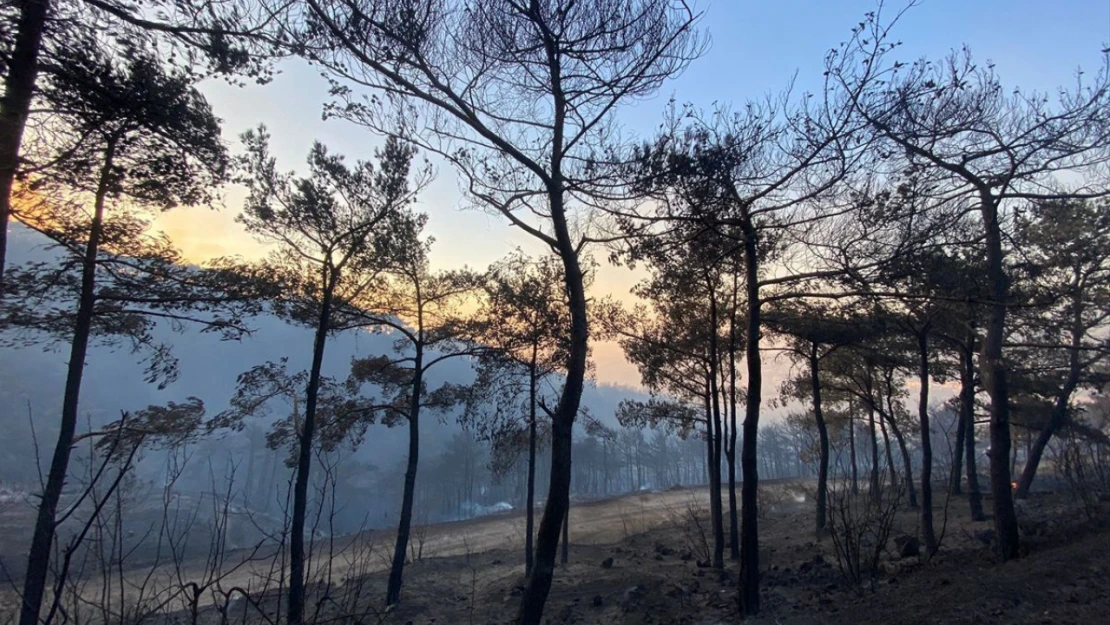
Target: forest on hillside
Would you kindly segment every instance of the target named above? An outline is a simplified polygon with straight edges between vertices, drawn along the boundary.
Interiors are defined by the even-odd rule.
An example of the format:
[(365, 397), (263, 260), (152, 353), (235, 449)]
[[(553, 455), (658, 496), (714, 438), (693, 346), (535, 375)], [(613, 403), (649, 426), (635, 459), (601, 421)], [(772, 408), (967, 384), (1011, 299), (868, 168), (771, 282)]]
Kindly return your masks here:
[[(886, 3), (846, 20), (841, 42), (812, 63), (822, 80), (804, 90), (785, 75), (777, 91), (745, 101), (668, 101), (648, 134), (628, 131), (635, 106), (658, 96), (730, 32), (695, 3), (678, 0), (21, 0), (0, 5), (0, 376), (0, 576), (0, 621), (28, 625), (159, 621), (289, 625), (388, 622), (442, 607), (435, 591), (408, 581), (427, 567), (426, 545), (470, 574), (471, 591), (455, 596), (473, 623), (481, 604), (475, 548), (511, 550), (521, 578), (494, 619), (524, 624), (575, 620), (561, 585), (581, 579), (568, 561), (575, 534), (610, 537), (599, 519), (621, 524), (621, 555), (664, 523), (683, 538), (680, 551), (658, 542), (649, 562), (676, 560), (716, 572), (721, 593), (683, 587), (671, 598), (711, 593), (705, 607), (739, 618), (779, 618), (786, 608), (776, 587), (786, 541), (803, 535), (817, 554), (805, 574), (835, 559), (840, 583), (860, 594), (913, 558), (923, 568), (949, 566), (981, 543), (997, 576), (1009, 561), (1051, 561), (1051, 539), (1102, 541), (1110, 508), (1110, 48), (1095, 52), (1070, 83), (1048, 92), (1020, 89), (959, 41), (941, 58), (906, 57), (901, 39), (919, 3)], [(294, 163), (277, 146), (295, 128), (257, 125), (231, 138), (208, 95), (213, 86), (264, 89), (290, 63), (302, 63), (324, 79), (322, 117), (367, 142), (363, 154), (344, 155), (318, 140)], [(482, 212), (526, 242), (487, 267), (445, 264), (428, 199), (445, 175), (458, 181), (458, 207)], [(240, 236), (265, 252), (193, 259), (158, 225), (161, 216), (200, 206), (231, 212)], [(640, 376), (637, 388), (598, 383), (598, 348), (615, 344)], [(629, 293), (609, 288), (605, 271), (615, 266), (638, 277)], [(623, 614), (649, 594), (638, 584), (622, 594)], [(479, 248), (481, 235), (447, 232)]]

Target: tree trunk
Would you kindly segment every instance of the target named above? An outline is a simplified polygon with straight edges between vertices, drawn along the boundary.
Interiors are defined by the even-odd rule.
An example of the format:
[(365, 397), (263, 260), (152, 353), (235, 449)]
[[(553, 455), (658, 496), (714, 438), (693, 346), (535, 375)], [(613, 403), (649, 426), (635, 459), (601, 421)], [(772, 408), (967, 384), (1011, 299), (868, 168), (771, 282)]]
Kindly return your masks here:
[(408, 543), (410, 536), (414, 497), (419, 455), (419, 420), (421, 393), (423, 385), (423, 346), (417, 344), (414, 362), (414, 371), (408, 419), (409, 431), (408, 455), (398, 529), (388, 583), (386, 605), (393, 605), (399, 602)]
[(325, 289), (314, 338), (313, 354), (309, 378), (306, 391), (306, 407), (299, 442), (298, 462), (295, 480), (290, 542), (290, 583), (287, 604), (287, 625), (300, 625), (303, 619), (305, 595), (304, 581), (305, 559), (304, 540), (309, 480), (317, 403), (322, 364), (330, 322), (330, 315), (334, 290), (339, 278), (337, 269), (325, 266), (324, 273)]
[[(4, 290), (4, 271), (6, 264), (7, 234), (11, 210), (11, 198), (16, 173), (18, 169), (21, 143), (35, 90), (42, 39), (50, 7), (49, 0), (22, 0), (17, 3), (20, 8), (14, 43), (8, 62), (8, 68), (4, 83), (4, 93), (0, 103), (0, 299)], [(25, 617), (21, 613), (21, 624)]]
[(711, 517), (710, 521), (713, 535), (713, 548), (711, 565), (715, 568), (723, 568), (723, 552), (724, 548), (723, 529), (723, 516), (721, 492), (721, 466), (720, 421), (714, 413), (712, 399), (708, 393), (705, 400), (709, 465), (708, 475)]
[(741, 553), (739, 595), (740, 612), (744, 615), (758, 614), (760, 607), (759, 574), (758, 504), (758, 433), (761, 397), (762, 377), (760, 349), (760, 336), (761, 328), (758, 260), (756, 234), (751, 218), (745, 209), (741, 224), (744, 242), (745, 284), (748, 308), (746, 328), (746, 359), (748, 372), (747, 393), (743, 430), (741, 460), (742, 475), (741, 510)]
[(723, 436), (722, 431), (722, 418), (720, 406), (720, 390), (718, 386), (718, 375), (720, 364), (720, 350), (718, 338), (719, 311), (712, 284), (708, 284), (710, 296), (710, 385), (715, 454), (717, 461), (715, 468), (716, 474), (716, 486), (711, 490), (713, 517), (714, 546), (712, 566), (722, 570), (724, 566), (724, 533), (722, 497), (720, 479)]
[[(733, 378), (730, 387), (730, 407), (727, 412), (728, 416), (725, 446), (725, 454), (727, 462), (728, 482), (728, 495), (729, 537), (728, 542), (730, 559), (738, 560), (740, 556), (739, 543), (739, 524), (736, 485), (736, 446), (737, 438), (736, 425), (735, 378)], [(733, 376), (736, 374), (733, 367)]]
[(568, 504), (564, 517), (562, 525), (560, 564), (565, 565), (568, 563), (569, 557), (569, 506)]
[(823, 536), (826, 530), (828, 465), (829, 461), (829, 438), (822, 407), (821, 385), (819, 375), (819, 365), (818, 346), (815, 342), (811, 347), (809, 358), (812, 400), (815, 420), (819, 436), (819, 454), (818, 477), (816, 500), (816, 533), (818, 537)]
[(858, 467), (855, 432), (855, 418), (854, 403), (849, 399), (849, 417), (848, 421), (849, 429), (849, 449), (851, 477), (851, 491), (853, 495), (858, 494), (859, 490), (858, 483)]
[(729, 322), (729, 344), (728, 348), (729, 370), (728, 390), (729, 406), (729, 438), (727, 446), (729, 503), (729, 536), (730, 558), (736, 560), (740, 558), (739, 522), (737, 504), (736, 481), (737, 405), (737, 380), (736, 359), (738, 338), (737, 333), (737, 312), (739, 304), (739, 287), (738, 271), (733, 272), (732, 306)]
[(960, 396), (960, 417), (965, 426), (964, 446), (962, 450), (964, 454), (964, 461), (967, 477), (967, 493), (972, 519), (976, 521), (985, 520), (979, 483), (976, 458), (976, 440), (974, 416), (975, 380), (975, 365), (974, 361), (975, 337), (974, 330), (969, 330), (967, 340), (967, 349), (961, 351), (960, 376), (961, 381)]
[[(869, 484), (871, 498), (877, 497), (880, 491), (878, 439), (878, 432), (876, 426), (875, 415), (875, 411), (873, 407), (869, 405), (868, 409), (869, 431), (869, 439), (871, 447), (871, 462)], [(912, 481), (912, 473), (909, 477)]]
[(950, 474), (949, 485), (950, 492), (955, 495), (962, 495), (963, 448), (965, 444), (966, 430), (966, 421), (962, 418), (962, 414), (958, 414), (957, 419), (957, 426), (954, 446), (951, 456), (952, 466)]
[(736, 486), (736, 455), (735, 451), (736, 439), (735, 412), (731, 415), (732, 423), (729, 434), (731, 440), (729, 448), (726, 452), (728, 475), (729, 528), (729, 539), (730, 559), (736, 560), (740, 558), (739, 539), (739, 525)]
[(884, 442), (885, 453), (889, 475), (890, 483), (892, 487), (897, 484), (898, 480), (897, 470), (894, 462), (892, 448), (889, 435), (885, 424), (885, 420), (880, 419), (878, 423)]
[[(560, 257), (564, 265), (569, 310), (571, 320), (569, 353), (564, 386), (552, 420), (552, 443), (551, 468), (548, 495), (536, 539), (537, 544), (532, 575), (528, 578), (516, 622), (522, 625), (539, 625), (552, 581), (561, 522), (567, 513), (572, 462), (572, 433), (582, 394), (588, 353), (588, 330), (587, 307), (583, 276), (574, 243), (571, 239), (563, 204), (561, 175), (555, 174), (549, 196), (550, 209)], [(561, 146), (561, 123), (557, 123), (555, 146)], [(553, 160), (559, 159), (559, 148), (553, 151)], [(556, 110), (556, 118), (566, 113)], [(561, 171), (555, 163), (552, 169), (557, 172)]]
[(526, 577), (531, 574), (533, 563), (534, 512), (537, 424), (536, 409), (537, 404), (536, 375), (537, 368), (536, 361), (536, 347), (533, 345), (533, 350), (530, 370), (529, 389), (530, 406), (529, 417), (529, 443), (526, 494), (526, 530), (525, 545)]
[(880, 417), (884, 418), (890, 427), (899, 448), (903, 463), (904, 478), (907, 491), (908, 506), (912, 509), (917, 509), (918, 505), (917, 494), (913, 476), (912, 461), (904, 438), (894, 419), (890, 416), (880, 411)]
[(998, 204), (985, 189), (981, 194), (980, 210), (983, 218), (987, 261), (987, 277), (990, 299), (986, 336), (982, 347), (980, 367), (985, 387), (990, 398), (990, 463), (992, 500), (999, 555), (1005, 561), (1019, 556), (1019, 539), (1017, 519), (1014, 506), (1009, 459), (1011, 446), (1009, 393), (1006, 367), (1002, 359), (1009, 288), (1004, 266), (1001, 229), (998, 219)]
[(930, 424), (928, 411), (929, 387), (928, 334), (923, 330), (918, 337), (919, 377), (920, 390), (918, 407), (920, 428), (922, 461), (921, 472), (921, 529), (924, 543), (927, 554), (932, 555), (937, 550), (937, 541), (933, 523), (932, 500), (932, 450)]
[(68, 364), (59, 432), (46, 482), (38, 510), (24, 580), (19, 625), (37, 625), (45, 590), (51, 552), (56, 530), (56, 512), (66, 478), (76, 429), (80, 391), (95, 305), (97, 258), (102, 235), (105, 204), (111, 180), (115, 151), (115, 140), (110, 140), (106, 148), (104, 162), (101, 168), (94, 203), (94, 213), (83, 257), (81, 289)]

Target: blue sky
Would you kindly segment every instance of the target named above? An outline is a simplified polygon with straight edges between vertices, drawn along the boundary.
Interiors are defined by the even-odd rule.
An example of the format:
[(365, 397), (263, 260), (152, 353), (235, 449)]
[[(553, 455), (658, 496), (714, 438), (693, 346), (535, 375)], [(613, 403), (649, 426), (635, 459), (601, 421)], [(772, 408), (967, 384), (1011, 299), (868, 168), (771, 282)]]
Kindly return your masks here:
[[(655, 97), (620, 110), (617, 116), (630, 134), (648, 135), (655, 127), (669, 98), (709, 108), (714, 102), (739, 104), (781, 90), (796, 73), (796, 89), (809, 90), (819, 88), (825, 53), (847, 37), (852, 26), (877, 5), (873, 0), (782, 0), (755, 2), (736, 0), (702, 0), (695, 4), (704, 11), (703, 24), (712, 40), (710, 50)], [(896, 26), (895, 37), (903, 42), (898, 58), (938, 57), (967, 43), (978, 61), (992, 60), (1006, 85), (1046, 91), (1073, 82), (1075, 69), (1097, 70), (1102, 61), (1100, 51), (1110, 45), (1110, 0), (923, 0)], [(234, 146), (241, 131), (265, 122), (273, 136), (273, 149), (283, 169), (299, 169), (314, 138), (351, 158), (369, 157), (379, 140), (368, 132), (341, 121), (322, 122), (320, 114), (327, 86), (317, 73), (303, 64), (289, 63), (270, 85), (237, 88), (214, 82), (204, 87), (217, 114), (224, 120), (225, 137)], [(499, 220), (478, 211), (460, 211), (460, 196), (452, 170), (444, 166), (423, 199), (423, 209), (430, 214), (429, 232), (437, 239), (432, 255), (437, 265), (484, 267), (527, 240)], [(229, 190), (224, 210), (214, 213), (206, 209), (182, 209), (163, 216), (160, 223), (193, 259), (226, 254), (258, 254), (258, 249), (232, 221), (242, 195)], [(599, 380), (636, 384), (634, 372), (614, 356), (598, 360)], [(595, 285), (600, 292), (625, 292), (636, 277), (626, 272), (602, 267)], [(903, 4), (891, 2), (886, 10), (891, 12)]]

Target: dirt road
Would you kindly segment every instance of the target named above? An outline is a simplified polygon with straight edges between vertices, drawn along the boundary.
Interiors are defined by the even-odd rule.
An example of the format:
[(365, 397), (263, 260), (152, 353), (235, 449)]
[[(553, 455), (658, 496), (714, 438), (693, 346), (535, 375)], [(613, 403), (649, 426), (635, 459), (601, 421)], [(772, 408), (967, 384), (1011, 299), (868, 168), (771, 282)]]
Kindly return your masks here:
[[(109, 576), (81, 575), (81, 581), (68, 592), (79, 593), (84, 600), (101, 601), (108, 595), (115, 595), (118, 603), (122, 587), (127, 600), (141, 596), (183, 606), (183, 590), (190, 581), (220, 589), (242, 588), (252, 593), (277, 589), (278, 573), (285, 568), (278, 549), (270, 546), (257, 551), (240, 550), (224, 553), (218, 573), (206, 558), (194, 558), (177, 565), (164, 558), (157, 567), (143, 566), (122, 573), (116, 569)], [(679, 522), (689, 509), (708, 510), (709, 490), (702, 488), (637, 493), (605, 500), (572, 502), (570, 517), (570, 542), (574, 545), (594, 545), (614, 543), (630, 536)], [(523, 549), (525, 521), (522, 511), (505, 514), (414, 528), (410, 553), (413, 560), (481, 553), (486, 551)], [(316, 571), (317, 579), (329, 578), (338, 583), (388, 568), (395, 535), (394, 531), (378, 530), (353, 536), (337, 536), (333, 541), (317, 538), (312, 547), (310, 578)], [(198, 605), (203, 606), (217, 601), (220, 595), (209, 590), (199, 598)], [(0, 598), (5, 607), (13, 605), (16, 599), (9, 589)], [(543, 509), (537, 507), (537, 524)]]

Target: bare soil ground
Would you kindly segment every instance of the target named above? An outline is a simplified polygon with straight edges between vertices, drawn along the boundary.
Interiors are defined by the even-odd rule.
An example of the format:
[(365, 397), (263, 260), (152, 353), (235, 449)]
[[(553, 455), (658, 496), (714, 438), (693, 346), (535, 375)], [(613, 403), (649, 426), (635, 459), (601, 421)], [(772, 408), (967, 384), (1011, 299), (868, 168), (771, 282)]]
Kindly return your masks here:
[[(892, 543), (873, 588), (854, 589), (841, 576), (830, 539), (813, 540), (812, 500), (801, 501), (803, 488), (796, 485), (775, 485), (763, 495), (766, 514), (761, 520), (763, 613), (749, 623), (786, 625), (884, 623), (893, 625), (1007, 623), (1037, 625), (1108, 623), (1110, 618), (1110, 510), (1105, 504), (1093, 520), (1081, 512), (1062, 494), (1042, 493), (1020, 507), (1026, 555), (1013, 563), (999, 563), (981, 537), (991, 523), (972, 523), (963, 497), (940, 500), (935, 510), (938, 530), (944, 526), (941, 553), (927, 561), (919, 557), (899, 558)], [(728, 560), (723, 572), (699, 564), (700, 531), (689, 519), (689, 510), (708, 514), (707, 489), (643, 493), (599, 502), (575, 504), (571, 511), (570, 563), (558, 568), (544, 619), (551, 623), (675, 623), (697, 625), (738, 622), (736, 563)], [(339, 596), (345, 587), (361, 585), (359, 619), (346, 617), (315, 593), (308, 604), (321, 608), (315, 621), (399, 625), (487, 624), (508, 622), (518, 609), (523, 581), (523, 517), (512, 515), (438, 525), (415, 531), (423, 553), (407, 567), (401, 605), (385, 613), (375, 610), (385, 596), (385, 556), (393, 537), (386, 531), (362, 537), (373, 542), (373, 559), (357, 578), (338, 573), (329, 595)], [(894, 535), (916, 533), (918, 513), (906, 509), (897, 517)], [(228, 582), (246, 586), (254, 572), (244, 569)], [(271, 615), (280, 607), (272, 600), (259, 606)], [(233, 613), (257, 614), (242, 603)], [(350, 554), (335, 555), (336, 569)], [(218, 622), (212, 609), (202, 621)]]
[[(800, 503), (781, 490), (761, 524), (763, 582), (763, 615), (748, 622), (786, 625), (884, 623), (890, 625), (1008, 623), (1021, 624), (1110, 623), (1110, 510), (1103, 509), (1100, 518), (1089, 519), (1059, 495), (1043, 494), (1021, 506), (1026, 555), (1018, 561), (1000, 564), (980, 536), (991, 524), (971, 522), (964, 497), (950, 499), (941, 552), (930, 560), (889, 555), (873, 588), (853, 589), (840, 574), (830, 539), (812, 539), (812, 502)], [(672, 513), (693, 499), (707, 509), (707, 490), (638, 495), (597, 506), (611, 520), (598, 527), (592, 525), (593, 507), (579, 507), (573, 527), (569, 565), (558, 569), (546, 612), (551, 623), (684, 623), (705, 625), (738, 621), (735, 561), (719, 572), (682, 558), (690, 537), (688, 527)], [(503, 623), (516, 611), (523, 572), (518, 551), (501, 549), (483, 553), (418, 561), (408, 569), (403, 604), (383, 622), (400, 624)], [(622, 531), (621, 519), (641, 506), (647, 524), (609, 543), (603, 541)], [(897, 518), (895, 534), (916, 532), (918, 513), (906, 510)], [(935, 511), (939, 529), (946, 504), (943, 496)], [(376, 579), (372, 594), (385, 579)], [(601, 566), (611, 556), (611, 569)]]

